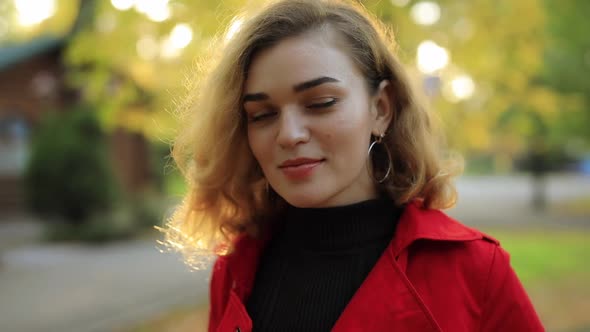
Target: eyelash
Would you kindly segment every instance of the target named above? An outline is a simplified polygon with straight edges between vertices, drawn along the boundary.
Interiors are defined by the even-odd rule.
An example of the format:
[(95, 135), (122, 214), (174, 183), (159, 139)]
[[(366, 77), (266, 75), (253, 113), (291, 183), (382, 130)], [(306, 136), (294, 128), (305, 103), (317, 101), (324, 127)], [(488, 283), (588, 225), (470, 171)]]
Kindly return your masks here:
[(264, 120), (271, 117), (275, 115), (277, 113), (274, 111), (269, 111), (271, 112), (264, 113), (260, 115), (254, 116), (249, 116), (248, 118), (249, 122), (256, 122)]
[[(328, 98), (331, 99), (327, 102), (323, 103), (310, 104), (306, 106), (309, 109), (314, 109), (327, 108), (332, 106), (338, 102), (338, 98)], [(257, 116), (249, 116), (249, 122), (256, 122), (264, 120), (273, 116), (278, 112), (275, 111), (270, 111)]]
[(335, 98), (331, 97), (333, 98), (327, 98), (325, 99), (330, 99), (330, 101), (323, 103), (312, 104), (307, 106), (309, 108), (326, 108), (331, 106), (335, 104), (338, 100), (339, 99)]

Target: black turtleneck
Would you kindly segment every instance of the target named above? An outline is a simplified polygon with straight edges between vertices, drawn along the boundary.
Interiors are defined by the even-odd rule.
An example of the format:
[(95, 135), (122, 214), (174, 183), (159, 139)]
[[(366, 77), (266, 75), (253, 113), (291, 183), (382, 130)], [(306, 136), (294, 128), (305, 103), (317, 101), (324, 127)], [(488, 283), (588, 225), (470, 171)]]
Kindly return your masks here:
[(261, 258), (252, 292), (247, 301), (247, 310), (253, 322), (253, 330), (257, 332), (270, 331), (329, 331), (393, 237), (401, 209), (388, 199), (376, 199), (345, 206), (325, 208), (302, 208), (288, 207), (285, 216)]

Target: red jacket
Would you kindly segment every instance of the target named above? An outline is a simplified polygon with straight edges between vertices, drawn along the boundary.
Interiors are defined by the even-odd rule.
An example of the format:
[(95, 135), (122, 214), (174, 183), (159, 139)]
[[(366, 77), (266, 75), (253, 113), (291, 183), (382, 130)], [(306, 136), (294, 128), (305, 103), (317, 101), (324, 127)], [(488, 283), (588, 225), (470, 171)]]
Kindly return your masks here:
[[(410, 331), (423, 332), (446, 331), (450, 332), (471, 331), (501, 332), (522, 331), (545, 331), (526, 293), (509, 263), (509, 255), (499, 245), (498, 241), (478, 231), (461, 224), (437, 210), (420, 209), (417, 204), (409, 204), (401, 217), (394, 237), (374, 267), (341, 314), (332, 331), (338, 332), (353, 331)], [(230, 332), (252, 332), (252, 323), (244, 304), (252, 288), (258, 261), (265, 242), (242, 235), (236, 243), (235, 251), (229, 256), (219, 257), (214, 265), (210, 288), (209, 331)]]

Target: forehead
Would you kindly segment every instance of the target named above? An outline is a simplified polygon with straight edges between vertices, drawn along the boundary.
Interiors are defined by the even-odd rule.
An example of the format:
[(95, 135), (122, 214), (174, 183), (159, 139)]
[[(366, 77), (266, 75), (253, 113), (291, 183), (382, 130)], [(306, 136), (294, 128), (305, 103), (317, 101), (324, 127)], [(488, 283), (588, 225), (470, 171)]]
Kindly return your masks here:
[(322, 76), (334, 77), (345, 84), (363, 77), (347, 51), (343, 43), (333, 33), (323, 30), (318, 30), (298, 36), (285, 39), (281, 41), (276, 45), (262, 51), (255, 56), (248, 70), (248, 75), (245, 88), (246, 93), (269, 91), (274, 89), (287, 87)]

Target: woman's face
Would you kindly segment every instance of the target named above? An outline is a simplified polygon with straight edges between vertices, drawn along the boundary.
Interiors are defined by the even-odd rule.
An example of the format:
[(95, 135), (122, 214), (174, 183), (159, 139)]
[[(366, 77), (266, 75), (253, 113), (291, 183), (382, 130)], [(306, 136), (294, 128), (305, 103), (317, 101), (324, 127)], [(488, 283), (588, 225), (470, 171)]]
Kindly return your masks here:
[(244, 108), (248, 121), (247, 128), (249, 145), (271, 187), (290, 204), (299, 207), (323, 207), (345, 205), (376, 197), (376, 189), (367, 167), (367, 152), (370, 142), (371, 134), (378, 135), (386, 130), (389, 119), (380, 109), (388, 109), (389, 105), (382, 88), (374, 97), (369, 94), (364, 77), (343, 48), (337, 45), (326, 32), (315, 32), (283, 40), (275, 46), (261, 52), (255, 56), (249, 69), (244, 94)]

